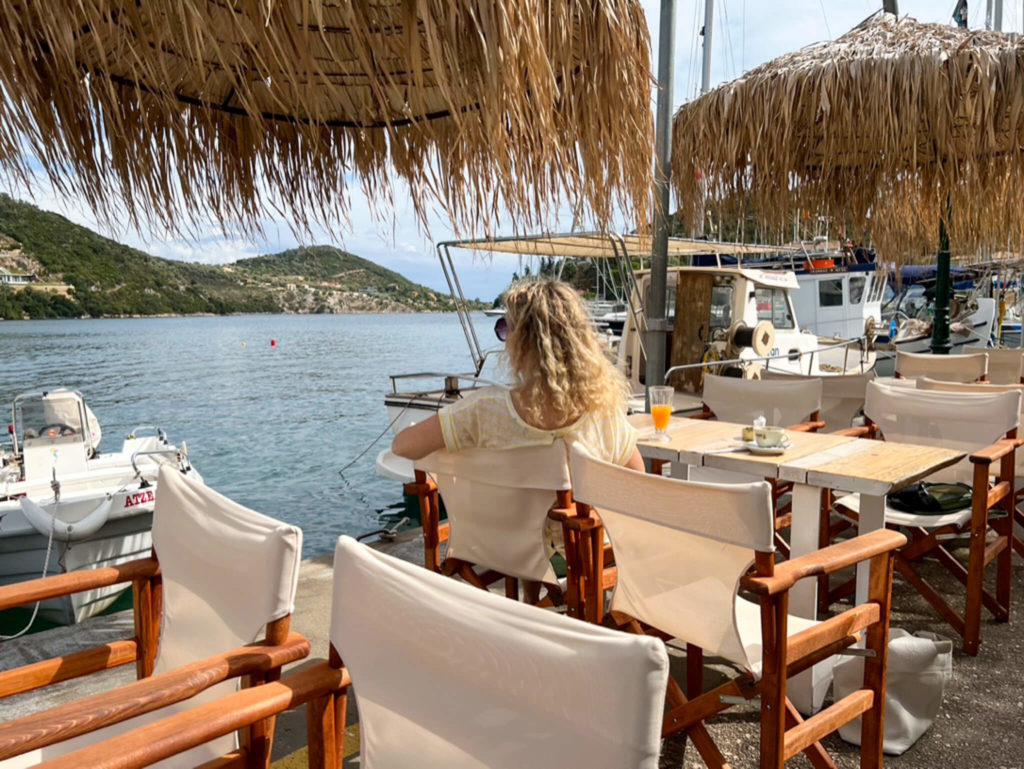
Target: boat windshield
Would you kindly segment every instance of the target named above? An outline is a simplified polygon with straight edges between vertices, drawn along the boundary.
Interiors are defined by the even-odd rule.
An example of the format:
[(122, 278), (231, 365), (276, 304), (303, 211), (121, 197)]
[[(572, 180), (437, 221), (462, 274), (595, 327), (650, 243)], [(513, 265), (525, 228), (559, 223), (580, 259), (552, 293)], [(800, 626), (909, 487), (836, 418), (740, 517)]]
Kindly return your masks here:
[(79, 436), (83, 434), (80, 401), (71, 394), (51, 394), (43, 397), (31, 397), (19, 401), (17, 405), (17, 423), (20, 429), (22, 441), (38, 438), (55, 438), (75, 435)]

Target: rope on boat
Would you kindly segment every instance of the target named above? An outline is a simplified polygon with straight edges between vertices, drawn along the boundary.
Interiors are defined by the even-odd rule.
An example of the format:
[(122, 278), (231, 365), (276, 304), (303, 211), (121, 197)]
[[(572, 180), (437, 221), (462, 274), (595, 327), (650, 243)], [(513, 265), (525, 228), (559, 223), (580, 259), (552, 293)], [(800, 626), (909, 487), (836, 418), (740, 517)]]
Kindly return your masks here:
[[(55, 536), (57, 519), (56, 514), (59, 507), (60, 495), (60, 483), (56, 480), (55, 467), (53, 473), (53, 479), (51, 483), (55, 497), (54, 513), (51, 519), (51, 527), (48, 539), (46, 553), (41, 578), (45, 579), (47, 575), (48, 567), (52, 551), (52, 547)], [(0, 641), (7, 641), (16, 639), (27, 633), (33, 625), (36, 619), (42, 601), (37, 601), (26, 626), (16, 633), (9, 635), (0, 635)]]
[[(405, 413), (409, 409), (411, 404), (407, 403), (402, 409), (374, 439), (360, 452), (350, 461), (341, 468), (338, 472), (339, 476), (344, 477), (344, 473), (352, 467), (382, 439), (394, 425)], [(444, 397), (443, 393), (437, 400), (435, 405), (439, 408)]]

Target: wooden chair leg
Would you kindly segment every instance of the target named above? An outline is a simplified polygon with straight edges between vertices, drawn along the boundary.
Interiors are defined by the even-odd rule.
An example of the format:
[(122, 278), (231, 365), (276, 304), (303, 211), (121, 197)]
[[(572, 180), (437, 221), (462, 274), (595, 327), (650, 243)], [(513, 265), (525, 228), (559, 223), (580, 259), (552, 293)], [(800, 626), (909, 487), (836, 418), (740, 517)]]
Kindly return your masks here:
[[(505, 592), (506, 597), (515, 600), (519, 600), (519, 592), (518, 579), (507, 576), (504, 578)], [(539, 583), (536, 591), (539, 593)]]
[(884, 709), (887, 679), (886, 675), (891, 601), (891, 587), (895, 560), (886, 553), (872, 558), (869, 568), (869, 600), (879, 605), (879, 621), (868, 627), (865, 637), (865, 646), (875, 654), (865, 660), (863, 687), (873, 691), (872, 707), (862, 715), (861, 754), (861, 769), (881, 769), (883, 760), (884, 722)]
[[(343, 752), (343, 742), (345, 713), (344, 694), (341, 694), (342, 703), (340, 709), (336, 704), (334, 695), (330, 695), (312, 700), (306, 704), (308, 752), (308, 765), (310, 769), (340, 769)], [(341, 717), (340, 724), (338, 720), (339, 713)]]
[(694, 699), (700, 696), (703, 692), (703, 650), (699, 647), (688, 643), (686, 646), (686, 695), (688, 699)]
[(973, 656), (977, 655), (980, 644), (982, 593), (984, 589), (984, 579), (987, 524), (987, 466), (975, 465), (975, 487), (969, 545), (968, 572), (964, 618), (964, 652)]
[(788, 593), (783, 593), (775, 596), (762, 598), (761, 613), (763, 648), (763, 666), (761, 688), (761, 702), (760, 769), (784, 769), (785, 757), (786, 695), (786, 650), (788, 607)]

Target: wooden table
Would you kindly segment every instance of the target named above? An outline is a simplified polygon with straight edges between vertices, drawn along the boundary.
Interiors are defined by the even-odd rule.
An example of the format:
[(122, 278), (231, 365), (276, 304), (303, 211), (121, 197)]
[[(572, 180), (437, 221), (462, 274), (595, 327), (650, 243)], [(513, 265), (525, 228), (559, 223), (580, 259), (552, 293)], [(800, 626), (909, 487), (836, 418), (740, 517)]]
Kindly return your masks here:
[[(780, 455), (756, 456), (742, 449), (742, 425), (710, 420), (673, 418), (669, 426), (670, 442), (655, 442), (643, 439), (654, 430), (649, 414), (631, 415), (630, 420), (642, 433), (638, 447), (644, 457), (671, 462), (673, 478), (686, 478), (686, 466), (701, 466), (793, 482), (790, 544), (793, 558), (819, 549), (821, 489), (860, 494), (859, 534), (884, 527), (884, 497), (962, 459), (965, 454), (948, 449), (840, 436), (826, 433), (789, 432), (792, 446)], [(824, 662), (789, 681), (790, 698), (805, 714), (819, 710), (831, 679), (830, 666)], [(796, 584), (790, 594), (790, 611), (799, 616), (816, 619), (817, 580), (807, 579)], [(868, 564), (858, 566), (856, 597), (858, 604), (868, 600)]]

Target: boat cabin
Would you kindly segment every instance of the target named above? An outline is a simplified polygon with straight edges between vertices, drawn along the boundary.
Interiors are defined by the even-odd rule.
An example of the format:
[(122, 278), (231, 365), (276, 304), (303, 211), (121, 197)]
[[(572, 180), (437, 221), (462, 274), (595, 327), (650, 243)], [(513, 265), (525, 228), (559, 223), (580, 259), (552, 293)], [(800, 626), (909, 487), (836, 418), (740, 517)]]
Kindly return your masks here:
[[(792, 271), (755, 269), (743, 267), (678, 267), (669, 269), (667, 289), (667, 318), (669, 326), (666, 355), (669, 366), (709, 364), (706, 370), (727, 375), (757, 377), (766, 368), (784, 373), (814, 376), (842, 373), (870, 366), (859, 349), (820, 350), (833, 341), (801, 329), (793, 295), (801, 289), (796, 276)], [(632, 318), (628, 318), (618, 352), (618, 362), (636, 393), (644, 390), (646, 360), (643, 335)], [(695, 367), (678, 372), (672, 380), (677, 388), (698, 394), (701, 390), (702, 368)], [(649, 271), (637, 273), (638, 290), (646, 306), (650, 283)]]

